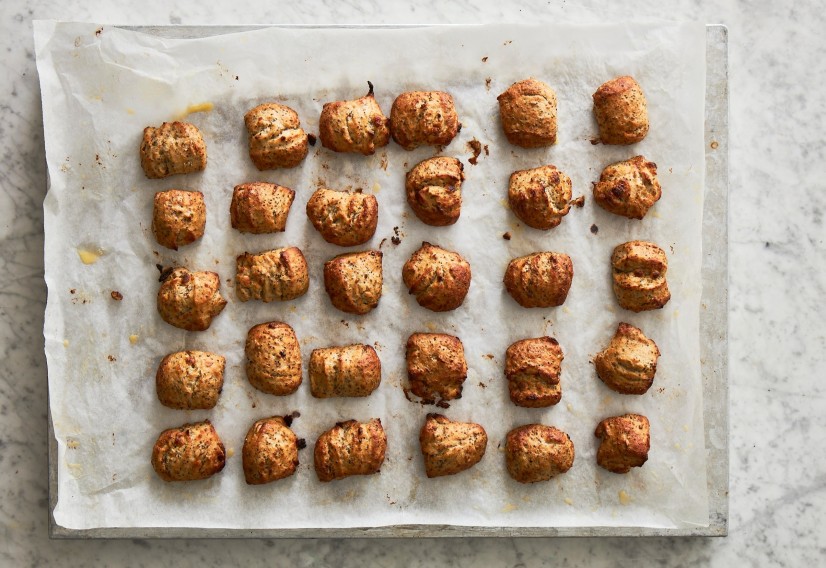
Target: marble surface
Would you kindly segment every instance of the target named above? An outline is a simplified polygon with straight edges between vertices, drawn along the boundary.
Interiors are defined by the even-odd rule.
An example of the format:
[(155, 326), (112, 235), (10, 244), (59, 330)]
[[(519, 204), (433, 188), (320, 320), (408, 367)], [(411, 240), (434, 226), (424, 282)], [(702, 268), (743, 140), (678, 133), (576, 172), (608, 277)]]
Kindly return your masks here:
[(633, 16), (690, 19), (729, 25), (731, 81), (730, 309), (731, 467), (730, 536), (724, 539), (532, 539), (393, 541), (350, 540), (268, 541), (49, 541), (47, 529), (46, 374), (42, 335), (45, 284), (42, 279), (42, 203), (46, 185), (40, 103), (31, 32), (32, 18), (69, 19), (133, 24), (356, 23), (463, 23), (509, 21), (554, 21), (585, 22), (632, 17), (625, 7), (596, 1), (523, 3), (422, 0), (408, 5), (383, 2), (306, 2), (263, 6), (239, 0), (221, 8), (195, 2), (170, 3), (153, 0), (125, 4), (74, 0), (4, 0), (0, 5), (0, 355), (4, 362), (0, 375), (0, 566), (184, 566), (255, 565), (330, 566), (500, 566), (563, 565), (568, 566), (665, 565), (817, 565), (826, 554), (826, 471), (823, 354), (826, 349), (826, 252), (823, 222), (826, 199), (824, 130), (826, 119), (826, 45), (821, 36), (826, 19), (817, 0), (803, 0), (793, 3), (650, 0), (637, 3)]

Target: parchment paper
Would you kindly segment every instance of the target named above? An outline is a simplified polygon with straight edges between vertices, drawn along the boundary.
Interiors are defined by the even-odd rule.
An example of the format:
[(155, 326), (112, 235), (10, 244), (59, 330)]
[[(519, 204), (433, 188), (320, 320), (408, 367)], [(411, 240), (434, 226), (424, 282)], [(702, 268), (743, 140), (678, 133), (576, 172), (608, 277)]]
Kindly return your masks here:
[[(37, 61), (41, 80), (50, 189), (45, 201), (47, 305), (45, 331), (51, 410), (59, 452), (59, 501), (54, 513), (57, 524), (68, 528), (160, 526), (249, 528), (370, 526), (443, 523), (483, 526), (617, 526), (682, 527), (708, 524), (698, 326), (703, 178), (704, 26), (697, 24), (615, 25), (580, 27), (558, 25), (353, 29), (274, 28), (194, 40), (170, 40), (95, 24), (35, 22)], [(467, 175), (461, 219), (449, 229), (424, 226), (407, 208), (403, 187), (405, 171), (439, 150), (424, 147), (408, 153), (393, 143), (372, 157), (335, 154), (316, 145), (300, 168), (259, 173), (249, 160), (242, 114), (257, 103), (278, 100), (296, 109), (306, 131), (316, 133), (323, 102), (363, 96), (369, 79), (375, 84), (377, 99), (387, 115), (394, 97), (405, 90), (446, 90), (453, 93), (463, 129), (442, 154), (462, 158)], [(368, 247), (384, 251), (384, 293), (378, 308), (362, 318), (334, 310), (323, 289), (322, 263), (345, 250), (324, 242), (305, 217), (305, 203), (319, 185), (340, 189), (359, 187), (376, 194), (380, 209), (379, 227)], [(446, 332), (461, 336), (470, 368), (463, 396), (444, 411), (405, 400), (404, 341), (414, 331)], [(379, 475), (319, 484), (312, 469), (312, 447), (319, 434), (341, 419), (381, 417), (388, 436), (387, 459)], [(213, 422), (230, 455), (225, 471), (206, 481), (169, 484), (156, 478), (149, 461), (152, 445), (163, 429), (207, 418)], [(672, 300), (663, 310), (636, 315), (618, 308), (610, 287), (610, 255), (614, 245), (637, 238), (655, 241), (667, 252)], [(155, 264), (218, 271), (229, 304), (207, 332), (187, 333), (163, 323), (154, 308), (159, 279)], [(301, 342), (306, 382), (294, 396), (276, 397), (254, 390), (245, 378), (243, 344), (249, 327), (273, 319), (292, 324)], [(155, 398), (154, 373), (164, 354), (183, 349), (205, 349), (227, 356), (225, 387), (215, 410), (190, 412), (166, 409)], [(564, 350), (561, 403), (549, 409), (518, 409), (509, 400), (503, 370), (505, 349), (512, 341), (545, 334), (555, 336)], [(438, 315), (419, 307), (401, 282), (401, 266), (423, 240), (460, 252), (472, 264), (473, 282), (463, 307)], [(314, 400), (309, 394), (305, 367), (313, 348), (360, 342), (375, 344), (383, 364), (383, 384), (367, 399)], [(235, 256), (293, 244), (304, 250), (312, 272), (309, 294), (291, 303), (239, 303), (234, 294)], [(551, 149), (525, 150), (509, 145), (500, 130), (496, 97), (513, 82), (530, 76), (547, 81), (559, 96), (559, 143)], [(507, 183), (511, 171), (553, 163), (573, 178), (574, 195), (586, 195), (585, 208), (574, 208), (558, 228), (545, 232), (524, 227), (506, 207)], [(189, 114), (208, 144), (209, 164), (202, 174), (147, 180), (139, 167), (138, 150), (143, 127), (186, 116), (188, 107), (211, 102), (215, 110)], [(255, 419), (297, 411), (294, 431), (308, 442), (296, 475), (258, 488), (244, 484), (240, 457), (244, 435)], [(509, 429), (536, 421), (566, 430), (577, 448), (571, 471), (546, 483), (521, 485), (508, 478), (502, 448)], [(430, 480), (425, 477), (417, 436), (427, 412), (482, 423), (491, 439), (482, 463), (460, 475)], [(596, 377), (590, 358), (606, 346), (621, 320), (639, 326), (662, 350), (654, 387), (642, 397), (610, 392)], [(596, 146), (591, 94), (602, 82), (624, 73), (636, 77), (648, 97), (651, 129), (646, 140), (632, 147)], [(641, 153), (658, 164), (663, 196), (643, 222), (610, 215), (592, 203), (591, 186), (605, 165)], [(556, 309), (522, 309), (505, 292), (501, 282), (508, 260), (540, 249), (567, 252), (576, 272), (566, 304)], [(285, 234), (246, 237), (231, 229), (228, 211), (233, 185), (253, 180), (276, 181), (297, 191)], [(155, 244), (150, 230), (153, 193), (172, 188), (197, 189), (205, 193), (208, 217), (203, 240), (174, 253)], [(623, 476), (596, 467), (594, 428), (602, 418), (627, 412), (643, 413), (650, 418), (652, 443), (649, 462)], [(472, 166), (467, 143), (475, 138), (486, 148)], [(103, 252), (95, 263), (83, 264), (80, 250)]]

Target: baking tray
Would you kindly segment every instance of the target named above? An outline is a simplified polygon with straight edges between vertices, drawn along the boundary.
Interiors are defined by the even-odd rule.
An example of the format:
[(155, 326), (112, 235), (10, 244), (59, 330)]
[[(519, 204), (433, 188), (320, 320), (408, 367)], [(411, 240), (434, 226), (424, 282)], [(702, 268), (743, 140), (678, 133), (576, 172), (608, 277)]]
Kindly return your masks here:
[[(49, 475), (49, 536), (58, 539), (127, 538), (320, 538), (502, 537), (641, 536), (726, 536), (728, 527), (728, 250), (728, 33), (724, 25), (707, 25), (706, 32), (705, 158), (706, 164), (703, 233), (702, 295), (700, 321), (701, 361), (703, 384), (704, 422), (709, 508), (708, 526), (674, 529), (635, 527), (486, 527), (443, 525), (395, 525), (379, 527), (275, 529), (242, 529), (155, 527), (127, 528), (69, 529), (56, 524), (53, 513), (58, 501), (57, 447), (50, 412), (48, 421)], [(121, 26), (126, 29), (168, 38), (197, 38), (257, 29), (265, 26), (172, 26), (138, 27)]]

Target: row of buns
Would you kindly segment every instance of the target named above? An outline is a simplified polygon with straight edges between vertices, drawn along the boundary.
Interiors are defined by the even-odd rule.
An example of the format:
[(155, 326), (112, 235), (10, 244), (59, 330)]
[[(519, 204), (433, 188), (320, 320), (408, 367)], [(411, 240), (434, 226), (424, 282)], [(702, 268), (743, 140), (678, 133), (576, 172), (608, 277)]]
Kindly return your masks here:
[[(364, 422), (350, 420), (339, 422), (319, 436), (314, 447), (314, 468), (319, 481), (327, 482), (352, 476), (378, 474), (384, 462), (387, 449), (387, 437), (380, 419), (374, 418)], [(160, 434), (153, 448), (151, 462), (156, 474), (165, 481), (191, 481), (209, 478), (224, 469), (227, 457), (223, 443), (212, 424), (208, 420), (165, 430)], [(529, 424), (512, 429), (505, 437), (505, 455), (507, 470), (513, 479), (524, 484), (546, 481), (566, 472), (572, 467), (575, 456), (574, 444), (566, 433), (554, 427), (540, 424)], [(442, 414), (428, 414), (418, 436), (426, 475), (430, 478), (459, 474), (479, 463), (485, 455), (488, 439), (485, 429), (477, 423), (452, 421)], [(307, 445), (290, 427), (295, 414), (283, 417), (277, 416), (257, 420), (249, 429), (243, 443), (242, 462), (246, 484), (261, 485), (293, 476), (299, 464), (299, 451)], [(646, 417), (634, 413), (606, 418), (598, 424), (594, 435), (601, 439), (596, 458), (598, 466), (615, 473), (626, 473), (633, 467), (640, 467), (647, 461), (650, 444), (650, 425)]]

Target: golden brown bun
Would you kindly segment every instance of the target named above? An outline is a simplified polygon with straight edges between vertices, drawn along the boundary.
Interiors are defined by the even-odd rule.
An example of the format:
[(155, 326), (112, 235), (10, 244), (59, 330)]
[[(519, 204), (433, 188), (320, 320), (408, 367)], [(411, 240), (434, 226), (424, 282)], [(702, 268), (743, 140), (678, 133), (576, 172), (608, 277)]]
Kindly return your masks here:
[(427, 225), (436, 226), (445, 226), (454, 224), (460, 216), (462, 201), (461, 185), (465, 178), (462, 164), (458, 159), (449, 157), (434, 157), (422, 161), (407, 173), (405, 185), (408, 203), (418, 218)]
[(222, 389), (224, 380), (225, 358), (210, 352), (200, 351), (183, 351), (169, 354), (162, 359), (156, 374), (156, 390), (159, 401), (169, 408), (190, 410), (199, 409), (211, 409), (215, 407)]
[(595, 431), (595, 436), (602, 440), (597, 452), (597, 464), (606, 470), (616, 473), (627, 473), (633, 467), (641, 467), (647, 460), (650, 447), (650, 427), (648, 419), (644, 416), (635, 414), (627, 414), (620, 416), (607, 418), (600, 422)]
[(573, 265), (569, 256), (563, 253), (549, 252), (540, 252), (513, 259), (509, 264), (504, 275), (504, 283), (507, 290), (517, 303), (526, 308), (560, 306), (565, 302), (573, 279)]
[(253, 326), (248, 333), (245, 346), (245, 353), (247, 358), (246, 373), (250, 384), (257, 389), (267, 393), (279, 396), (292, 394), (297, 390), (302, 381), (300, 345), (293, 329), (284, 322), (269, 322)]
[(536, 408), (552, 406), (559, 402), (562, 394), (560, 385), (561, 365), (564, 358), (562, 350), (556, 339), (549, 337), (541, 337), (517, 341), (509, 346), (506, 353), (505, 373), (512, 402), (518, 406)]
[(319, 481), (326, 482), (354, 475), (370, 475), (379, 472), (385, 458), (387, 439), (380, 419), (374, 418), (365, 423), (360, 423), (354, 420), (337, 423), (334, 427), (321, 435), (316, 442), (314, 452), (314, 464)]
[(404, 283), (422, 307), (437, 312), (449, 311), (461, 306), (469, 289), (471, 278), (471, 271), (469, 263), (457, 253), (423, 242), (421, 246), (404, 265), (402, 274)]
[(210, 422), (207, 420), (203, 422), (186, 424), (180, 427), (166, 430), (160, 434), (153, 448), (151, 461), (153, 468), (159, 477), (165, 481), (191, 481), (205, 479), (221, 471), (224, 467), (226, 458), (224, 445)]
[(206, 218), (206, 208), (203, 193), (195, 191), (191, 192), (174, 189), (156, 193), (154, 198), (152, 230), (157, 242), (162, 246), (175, 250), (182, 246), (188, 245), (201, 238), (204, 233)]
[(253, 108), (245, 114), (244, 119), (249, 136), (249, 154), (252, 161), (259, 170), (267, 170), (279, 168), (291, 168), (300, 164), (308, 153), (308, 136), (300, 126), (300, 121), (296, 112), (290, 107), (275, 103), (266, 103)]
[(289, 247), (253, 254), (245, 253), (236, 258), (236, 295), (242, 303), (252, 299), (265, 302), (293, 300), (305, 294), (309, 286), (309, 277), (307, 264), (302, 252), (296, 247)]
[(154, 179), (159, 179), (178, 174), (186, 174), (204, 170), (207, 163), (207, 152), (205, 143), (199, 129), (193, 124), (175, 121), (171, 123), (164, 122), (160, 127), (145, 127), (140, 150), (141, 166), (147, 178)]
[(498, 97), (501, 122), (506, 136), (510, 143), (525, 148), (532, 148), (550, 146), (556, 143), (557, 135), (557, 99), (555, 91), (544, 83), (532, 78), (514, 83)]
[(421, 145), (440, 146), (447, 146), (458, 133), (460, 127), (452, 96), (447, 93), (439, 91), (412, 91), (400, 94), (393, 103), (390, 116), (390, 128), (393, 139), (406, 150), (411, 150)]
[(378, 221), (378, 204), (375, 195), (356, 192), (335, 191), (322, 188), (314, 192), (306, 206), (306, 214), (315, 228), (327, 242), (340, 246), (346, 247), (364, 244), (371, 239), (375, 232)]
[(571, 207), (572, 185), (570, 178), (551, 164), (532, 169), (517, 171), (510, 176), (508, 198), (510, 207), (516, 216), (530, 227), (543, 230), (547, 230), (558, 226)]
[(628, 160), (615, 163), (606, 167), (601, 174), (600, 181), (594, 184), (593, 191), (595, 201), (604, 209), (614, 214), (633, 219), (642, 219), (648, 211), (661, 197), (661, 187), (657, 178), (657, 167), (655, 163), (647, 161), (643, 156), (636, 156)]
[(337, 256), (324, 264), (324, 277), (325, 289), (334, 307), (344, 312), (359, 315), (367, 314), (377, 306), (381, 296), (383, 283), (382, 266), (382, 251), (370, 251), (344, 254)]
[(338, 101), (324, 104), (319, 122), (319, 132), (322, 145), (331, 150), (338, 152), (359, 153), (365, 155), (373, 155), (376, 149), (388, 145), (390, 134), (388, 126), (389, 121), (383, 114), (380, 107), (373, 97), (373, 86), (369, 83), (370, 89), (367, 95), (358, 99), (345, 101)]
[(381, 363), (373, 347), (362, 344), (354, 345), (316, 349), (312, 351), (309, 364), (309, 376), (312, 396), (318, 398), (343, 397), (367, 397), (379, 386), (381, 379)]
[(157, 308), (160, 315), (163, 320), (173, 326), (190, 331), (203, 331), (209, 328), (212, 319), (222, 312), (227, 302), (220, 294), (220, 280), (218, 274), (211, 272), (191, 272), (183, 267), (179, 267), (166, 274), (157, 294)]
[(296, 193), (291, 189), (276, 184), (263, 182), (253, 182), (239, 185), (234, 188), (230, 209), (231, 223), (232, 227), (242, 233), (265, 234), (285, 231), (287, 218)]
[(419, 438), (427, 477), (430, 478), (456, 474), (470, 468), (479, 462), (484, 456), (488, 439), (484, 429), (480, 424), (470, 423), (454, 422), (439, 414), (428, 414), (425, 423), (421, 429)]
[(624, 394), (643, 394), (648, 391), (653, 382), (660, 353), (656, 343), (645, 336), (642, 331), (635, 327), (626, 323), (620, 323), (617, 330), (608, 347), (594, 357), (594, 364), (598, 375), (605, 385), (617, 392)]
[(666, 279), (667, 259), (663, 250), (654, 243), (643, 241), (630, 241), (617, 246), (614, 250), (611, 259), (612, 267), (613, 289), (621, 307), (636, 312), (660, 309), (671, 299)]
[(639, 84), (631, 76), (621, 76), (605, 83), (593, 94), (594, 112), (599, 129), (601, 143), (615, 145), (629, 145), (643, 140), (648, 133), (649, 127), (646, 98)]
[(264, 484), (288, 477), (294, 474), (299, 463), (298, 454), (298, 439), (282, 417), (275, 417), (260, 419), (254, 423), (247, 432), (242, 450), (243, 468), (246, 483), (252, 485)]
[(414, 333), (409, 338), (406, 345), (406, 363), (411, 392), (422, 399), (422, 403), (433, 404), (439, 402), (461, 398), (463, 384), (467, 376), (467, 366), (462, 342), (459, 338), (446, 334), (424, 333)]
[(533, 483), (548, 480), (558, 475), (566, 472), (572, 467), (575, 457), (574, 445), (566, 433), (553, 427), (539, 424), (531, 424), (512, 429), (506, 436), (506, 463), (509, 474), (515, 480), (521, 483)]

